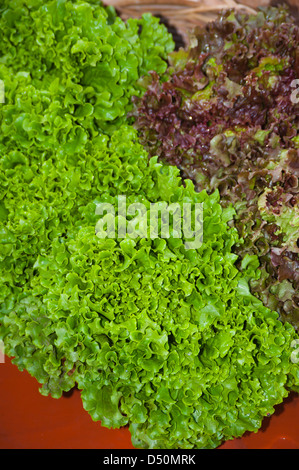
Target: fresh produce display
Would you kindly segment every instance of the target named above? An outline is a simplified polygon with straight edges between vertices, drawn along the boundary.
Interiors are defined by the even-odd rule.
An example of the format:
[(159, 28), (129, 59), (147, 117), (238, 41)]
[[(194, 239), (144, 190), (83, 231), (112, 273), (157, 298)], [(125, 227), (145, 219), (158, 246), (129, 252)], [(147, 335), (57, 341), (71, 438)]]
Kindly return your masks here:
[[(265, 281), (259, 252), (250, 248), (244, 234), (255, 234), (240, 215), (238, 200), (227, 199), (224, 204), (221, 187), (198, 188), (200, 168), (192, 175), (184, 175), (184, 161), (162, 161), (160, 152), (152, 156), (153, 134), (146, 145), (141, 127), (137, 131), (132, 124), (132, 116), (136, 114), (132, 101), (147, 95), (148, 100), (172, 77), (166, 61), (174, 49), (172, 37), (158, 20), (150, 15), (124, 23), (112, 8), (95, 1), (15, 1), (1, 3), (0, 78), (5, 86), (5, 101), (0, 104), (0, 339), (4, 342), (5, 352), (20, 370), (26, 370), (41, 384), (40, 393), (57, 398), (76, 386), (81, 392), (83, 406), (93, 420), (113, 429), (128, 425), (135, 448), (165, 449), (214, 448), (224, 441), (259, 429), (264, 417), (270, 415), (291, 391), (299, 392), (299, 358), (296, 354), (298, 335), (291, 322), (281, 322), (277, 308), (271, 308), (249, 287)], [(190, 247), (190, 231), (178, 231), (177, 221), (184, 226), (186, 206), (195, 220), (197, 204), (202, 208), (203, 237), (201, 244)], [(169, 216), (169, 234), (152, 236), (151, 210), (156, 203), (161, 210), (175, 204), (178, 212)], [(102, 203), (115, 208), (115, 226), (135, 227), (135, 234), (104, 236), (107, 215), (98, 211)], [(293, 134), (289, 143), (277, 143), (280, 165), (296, 170), (296, 141)], [(143, 219), (130, 211), (125, 221), (119, 205), (119, 197), (125, 197), (127, 206), (145, 208)], [(172, 57), (172, 67), (185, 67), (188, 53), (181, 51)], [(273, 215), (261, 196), (257, 203), (266, 220)], [(281, 228), (294, 223), (295, 217), (288, 223), (289, 214), (282, 210)], [(207, 59), (216, 76), (220, 72), (215, 58)], [(288, 250), (297, 231), (294, 224), (288, 234)], [(283, 18), (281, 10), (270, 10), (271, 15)], [(256, 28), (262, 28), (263, 13)], [(272, 175), (273, 167), (269, 166), (267, 174)], [(231, 158), (228, 151), (222, 158)], [(240, 251), (245, 242), (247, 249)]]
[(299, 210), (298, 187), (299, 169), (299, 102), (295, 90), (299, 76), (299, 28), (284, 8), (268, 8), (259, 10), (257, 15), (247, 15), (226, 11), (204, 29), (194, 30), (188, 49), (174, 52), (170, 57), (171, 65), (166, 74), (160, 75), (153, 73), (151, 81), (145, 83), (147, 90), (143, 97), (135, 100), (134, 120), (142, 143), (151, 155), (158, 155), (161, 160), (179, 166), (183, 178), (192, 178), (197, 190), (205, 189), (209, 192), (219, 189), (222, 207), (232, 204), (236, 211), (234, 225), (238, 230), (240, 241), (235, 247), (234, 252), (240, 255), (240, 262), (246, 253), (259, 255), (262, 278), (251, 282), (251, 291), (272, 309), (278, 311), (282, 320), (290, 322), (298, 329), (299, 325)]

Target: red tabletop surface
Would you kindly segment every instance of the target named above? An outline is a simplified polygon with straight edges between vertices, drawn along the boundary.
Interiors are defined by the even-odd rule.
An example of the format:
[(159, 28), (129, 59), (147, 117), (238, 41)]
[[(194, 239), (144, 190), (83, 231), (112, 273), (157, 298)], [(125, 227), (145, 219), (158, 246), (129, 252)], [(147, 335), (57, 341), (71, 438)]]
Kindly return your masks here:
[[(109, 429), (102, 427), (99, 422), (93, 422), (89, 414), (83, 409), (80, 392), (76, 389), (58, 399), (42, 396), (39, 392), (39, 383), (25, 371), (20, 372), (7, 356), (4, 363), (0, 363), (0, 449), (133, 449), (128, 428), (116, 430)], [(241, 438), (224, 443), (219, 449), (299, 449), (299, 395), (292, 394), (281, 404), (276, 406), (275, 414), (264, 420), (262, 428), (256, 433), (247, 433)]]

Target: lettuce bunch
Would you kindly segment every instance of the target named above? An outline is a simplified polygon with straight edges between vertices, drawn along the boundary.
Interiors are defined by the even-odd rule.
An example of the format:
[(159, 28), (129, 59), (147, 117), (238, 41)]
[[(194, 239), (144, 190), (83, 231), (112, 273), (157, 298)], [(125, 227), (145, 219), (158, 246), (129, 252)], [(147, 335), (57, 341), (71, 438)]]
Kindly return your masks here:
[(10, 141), (22, 147), (56, 148), (58, 143), (63, 151), (73, 154), (83, 148), (86, 141), (96, 136), (101, 131), (107, 133), (117, 127), (126, 120), (126, 114), (131, 106), (131, 96), (140, 93), (140, 88), (137, 83), (139, 78), (152, 70), (162, 73), (166, 67), (166, 59), (169, 52), (173, 50), (174, 44), (171, 36), (157, 18), (147, 14), (140, 20), (132, 19), (125, 23), (117, 16), (113, 7), (104, 7), (100, 1), (79, 1), (55, 0), (50, 1), (32, 0), (27, 1), (17, 0), (12, 1), (5, 0), (1, 5), (0, 27), (1, 31), (0, 60), (0, 78), (5, 82), (7, 106), (1, 107), (2, 133), (10, 136)]
[[(107, 427), (129, 426), (134, 446), (142, 448), (214, 448), (223, 441), (259, 429), (263, 418), (292, 391), (299, 391), (299, 371), (296, 345), (298, 338), (294, 328), (279, 321), (278, 315), (250, 293), (249, 282), (259, 279), (258, 258), (250, 253), (244, 256), (239, 267), (233, 249), (240, 241), (237, 229), (231, 225), (235, 210), (221, 206), (219, 192), (197, 191), (191, 179), (182, 180), (178, 167), (158, 162), (158, 156), (151, 157), (139, 141), (137, 131), (127, 123), (126, 114), (130, 108), (130, 95), (143, 92), (136, 79), (152, 68), (161, 74), (166, 68), (165, 58), (172, 42), (165, 28), (150, 16), (123, 24), (112, 9), (95, 2), (67, 1), (16, 1), (3, 3), (0, 21), (3, 37), (0, 46), (0, 74), (5, 83), (5, 102), (0, 105), (0, 337), (4, 342), (5, 352), (20, 370), (26, 369), (41, 384), (40, 393), (57, 398), (74, 387), (80, 390), (84, 407), (94, 420)], [(129, 204), (142, 203), (148, 218), (152, 204), (203, 205), (203, 240), (201, 246), (186, 249), (187, 234), (177, 237), (174, 217), (170, 217), (170, 237), (129, 236), (111, 238), (99, 236), (98, 226), (103, 218), (97, 211), (99, 204), (108, 203), (116, 207), (119, 195), (125, 195)], [(121, 223), (121, 214), (116, 212), (117, 224)]]
[[(26, 235), (17, 237), (10, 224), (6, 224), (9, 233), (2, 242), (5, 252), (6, 270), (1, 272), (2, 296), (0, 315), (0, 337), (4, 340), (6, 352), (21, 370), (25, 369), (41, 383), (41, 393), (58, 398), (76, 385), (81, 391), (83, 405), (94, 421), (100, 421), (103, 426), (115, 428), (129, 425), (134, 446), (141, 448), (214, 448), (223, 441), (260, 428), (263, 417), (274, 412), (275, 408), (291, 390), (299, 391), (299, 371), (296, 354), (297, 336), (292, 326), (280, 322), (276, 313), (268, 309), (250, 293), (248, 281), (256, 276), (258, 261), (254, 255), (245, 257), (240, 271), (235, 265), (237, 257), (231, 250), (238, 240), (237, 230), (228, 224), (234, 214), (231, 208), (221, 209), (218, 190), (209, 196), (206, 191), (197, 192), (190, 179), (183, 184), (176, 166), (165, 166), (155, 158), (149, 159), (148, 154), (138, 142), (136, 131), (129, 127), (122, 127), (110, 137), (106, 136), (91, 143), (86, 153), (79, 153), (75, 162), (63, 161), (58, 155), (46, 164), (31, 161), (8, 170), (9, 177), (18, 174), (20, 185), (32, 190), (23, 191), (23, 207), (34, 205), (27, 213), (31, 220), (18, 219), (19, 227), (35, 230), (34, 243), (27, 244)], [(100, 238), (95, 229), (99, 220), (96, 209), (99, 203), (109, 203), (117, 207), (117, 196), (126, 193), (127, 203), (142, 203), (149, 213), (152, 203), (178, 203), (182, 209), (185, 203), (203, 205), (203, 244), (197, 249), (185, 249), (186, 237), (177, 238), (171, 221), (169, 238), (132, 237)], [(23, 245), (25, 259), (35, 260), (33, 265), (22, 272), (22, 258), (18, 257), (18, 245)], [(20, 263), (16, 275), (10, 267), (15, 256)], [(37, 191), (42, 176), (46, 182), (41, 188), (44, 197)], [(30, 184), (24, 183), (29, 171), (32, 177)], [(50, 242), (46, 249), (45, 231)]]
[(144, 82), (146, 93), (135, 100), (135, 109), (132, 115), (141, 140), (151, 155), (158, 155), (161, 161), (178, 166), (184, 178), (192, 178), (198, 191), (205, 189), (209, 192), (219, 189), (222, 207), (232, 204), (236, 210), (234, 224), (241, 238), (234, 250), (242, 259), (247, 253), (259, 255), (262, 277), (258, 282), (252, 281), (251, 289), (267, 306), (278, 311), (282, 320), (291, 322), (295, 327), (299, 328), (299, 201), (298, 197), (299, 163), (298, 127), (299, 105), (295, 87), (299, 78), (299, 28), (286, 9), (269, 7), (260, 9), (256, 15), (247, 15), (232, 11), (226, 11), (219, 15), (217, 20), (203, 28), (196, 28), (191, 35), (189, 48), (171, 53), (171, 65), (164, 75), (152, 74), (152, 79)]

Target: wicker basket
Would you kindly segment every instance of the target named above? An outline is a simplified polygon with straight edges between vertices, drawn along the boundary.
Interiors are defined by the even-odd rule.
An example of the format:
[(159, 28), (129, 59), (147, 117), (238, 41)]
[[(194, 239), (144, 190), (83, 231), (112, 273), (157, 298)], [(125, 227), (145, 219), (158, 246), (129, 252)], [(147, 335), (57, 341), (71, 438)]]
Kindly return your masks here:
[(233, 0), (168, 0), (152, 0), (106, 0), (105, 3), (114, 6), (121, 17), (125, 20), (131, 17), (134, 18), (139, 17), (144, 13), (149, 12), (156, 16), (160, 17), (162, 22), (167, 25), (168, 29), (172, 32), (174, 39), (178, 46), (188, 44), (189, 34), (190, 30), (197, 25), (202, 26), (208, 22), (214, 20), (220, 10), (232, 8), (246, 13), (255, 13), (258, 6), (263, 6), (279, 4), (283, 2), (288, 4), (291, 8), (293, 14), (298, 17), (299, 0), (245, 0), (241, 1)]

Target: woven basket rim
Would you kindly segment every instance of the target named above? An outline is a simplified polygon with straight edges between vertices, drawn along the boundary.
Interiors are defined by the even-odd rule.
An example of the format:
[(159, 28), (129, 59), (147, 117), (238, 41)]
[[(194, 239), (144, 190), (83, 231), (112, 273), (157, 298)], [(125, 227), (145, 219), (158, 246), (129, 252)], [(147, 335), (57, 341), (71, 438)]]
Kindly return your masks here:
[(208, 1), (198, 0), (172, 0), (168, 1), (162, 0), (107, 0), (108, 4), (113, 6), (119, 10), (130, 10), (136, 13), (140, 13), (146, 10), (151, 11), (165, 9), (165, 13), (169, 12), (170, 13), (174, 10), (181, 13), (183, 12), (190, 13), (205, 13), (219, 11), (226, 9), (230, 9), (243, 10), (249, 13), (256, 13), (256, 9), (240, 1), (234, 0), (212, 0)]

